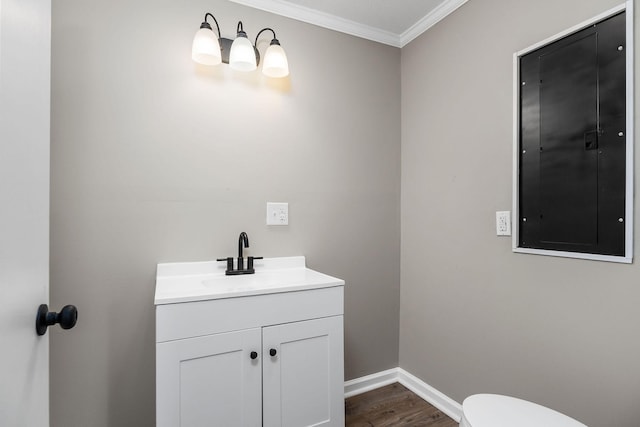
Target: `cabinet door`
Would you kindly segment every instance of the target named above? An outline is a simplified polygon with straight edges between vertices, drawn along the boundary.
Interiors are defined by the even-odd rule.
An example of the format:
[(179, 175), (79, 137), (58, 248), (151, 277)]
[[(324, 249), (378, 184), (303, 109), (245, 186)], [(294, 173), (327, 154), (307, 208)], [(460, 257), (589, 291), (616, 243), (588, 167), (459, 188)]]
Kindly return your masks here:
[[(254, 427), (261, 425), (261, 328), (246, 330), (166, 342), (157, 344), (157, 379), (156, 426), (161, 427), (199, 427), (203, 426)], [(257, 357), (251, 360), (251, 352), (257, 352)]]
[[(344, 426), (343, 321), (343, 315), (325, 318), (286, 324), (263, 328), (263, 427)], [(275, 356), (270, 355), (271, 350), (275, 350)]]

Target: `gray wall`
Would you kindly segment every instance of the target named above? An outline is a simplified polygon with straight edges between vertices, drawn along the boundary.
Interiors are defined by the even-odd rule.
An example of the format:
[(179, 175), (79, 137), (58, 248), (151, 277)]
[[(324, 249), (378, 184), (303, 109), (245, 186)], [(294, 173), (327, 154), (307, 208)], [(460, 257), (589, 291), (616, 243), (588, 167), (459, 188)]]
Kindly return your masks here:
[[(53, 2), (52, 91), (51, 306), (78, 305), (79, 324), (70, 332), (51, 331), (51, 426), (154, 426), (155, 381), (154, 310), (153, 306), (155, 267), (160, 262), (208, 260), (236, 253), (238, 232), (246, 230), (251, 240), (250, 254), (270, 257), (305, 254), (310, 267), (345, 279), (346, 379), (398, 366), (400, 251), (400, 50), (218, 0), (102, 1), (70, 0)], [(212, 71), (197, 67), (190, 59), (191, 41), (206, 11), (216, 14), (224, 36), (233, 38), (237, 20), (242, 19), (251, 38), (265, 25), (274, 28), (290, 59), (291, 77), (283, 82), (269, 82), (258, 73), (237, 75), (225, 65)], [(290, 225), (281, 229), (264, 225), (266, 201), (289, 201)], [(260, 47), (264, 53), (268, 37)]]
[(468, 395), (481, 392), (505, 393), (532, 400), (565, 412), (594, 427), (630, 427), (639, 425), (640, 368), (640, 309), (640, 266), (555, 258), (511, 253), (511, 239), (495, 237), (495, 210), (512, 210), (512, 54), (619, 4), (621, 0), (482, 0), (472, 0), (402, 50), (402, 233), (400, 351), (401, 366), (460, 402)]

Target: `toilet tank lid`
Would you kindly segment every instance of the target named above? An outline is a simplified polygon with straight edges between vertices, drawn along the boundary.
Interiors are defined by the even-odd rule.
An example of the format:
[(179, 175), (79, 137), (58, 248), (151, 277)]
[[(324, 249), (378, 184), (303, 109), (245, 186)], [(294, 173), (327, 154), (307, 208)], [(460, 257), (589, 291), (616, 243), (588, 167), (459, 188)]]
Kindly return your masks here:
[(463, 403), (463, 415), (472, 427), (538, 427), (542, 426), (549, 427), (588, 427), (574, 419), (549, 408), (524, 400), (507, 396), (492, 394), (476, 394), (466, 398)]

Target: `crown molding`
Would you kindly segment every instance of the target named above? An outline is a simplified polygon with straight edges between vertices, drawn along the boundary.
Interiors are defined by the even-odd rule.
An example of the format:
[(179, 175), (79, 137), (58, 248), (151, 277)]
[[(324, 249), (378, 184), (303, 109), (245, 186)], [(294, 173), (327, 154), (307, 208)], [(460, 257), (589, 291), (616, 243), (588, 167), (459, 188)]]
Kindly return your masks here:
[(400, 47), (403, 47), (432, 27), (456, 10), (469, 0), (448, 0), (441, 4), (406, 31), (400, 35)]
[(399, 35), (391, 32), (385, 31), (349, 20), (327, 13), (279, 0), (229, 0), (233, 2), (279, 15), (325, 28), (400, 48), (400, 40)]
[(401, 48), (454, 11), (468, 0), (447, 0), (423, 18), (402, 34), (398, 34), (359, 23), (330, 14), (280, 0), (229, 0), (233, 2), (282, 16), (351, 35), (388, 45)]

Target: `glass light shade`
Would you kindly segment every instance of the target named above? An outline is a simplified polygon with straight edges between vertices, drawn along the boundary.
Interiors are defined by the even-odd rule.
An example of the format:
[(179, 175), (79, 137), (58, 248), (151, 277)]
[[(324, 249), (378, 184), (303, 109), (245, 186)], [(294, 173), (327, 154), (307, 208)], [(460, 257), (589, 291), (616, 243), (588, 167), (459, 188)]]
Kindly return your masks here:
[(192, 58), (194, 61), (204, 65), (217, 65), (221, 63), (221, 50), (218, 38), (212, 30), (207, 28), (200, 28), (197, 32), (194, 38), (192, 48)]
[(278, 78), (289, 76), (289, 70), (287, 58), (284, 49), (278, 44), (271, 44), (266, 51), (262, 70), (263, 74), (269, 77)]
[(247, 37), (237, 36), (232, 45), (230, 51), (229, 65), (232, 69), (240, 71), (252, 71), (257, 68), (255, 52), (253, 46)]

